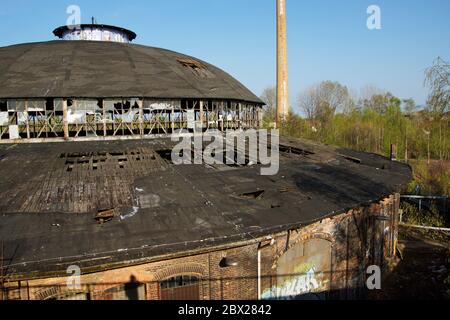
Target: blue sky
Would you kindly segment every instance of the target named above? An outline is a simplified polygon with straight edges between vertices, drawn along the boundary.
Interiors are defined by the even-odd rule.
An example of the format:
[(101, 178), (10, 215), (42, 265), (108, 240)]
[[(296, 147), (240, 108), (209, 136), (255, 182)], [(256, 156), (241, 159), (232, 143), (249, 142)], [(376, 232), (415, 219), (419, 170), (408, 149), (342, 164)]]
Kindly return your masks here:
[[(295, 105), (299, 93), (314, 84), (323, 80), (339, 81), (356, 91), (367, 85), (373, 85), (391, 92), (401, 98), (414, 98), (418, 104), (426, 103), (427, 89), (423, 87), (424, 71), (438, 55), (450, 61), (450, 0), (287, 0), (290, 86), (291, 103)], [(276, 43), (275, 14), (275, 0), (104, 0), (70, 0), (0, 0), (0, 46), (20, 43), (53, 40), (52, 29), (65, 24), (67, 19), (66, 8), (72, 4), (80, 5), (83, 22), (89, 22), (91, 16), (95, 16), (99, 23), (112, 24), (128, 28), (139, 34), (136, 43), (165, 48), (192, 55), (219, 66), (237, 78), (259, 96), (265, 87), (275, 84), (275, 47)], [(366, 28), (367, 7), (372, 4), (380, 5), (382, 16), (382, 30), (370, 31)]]

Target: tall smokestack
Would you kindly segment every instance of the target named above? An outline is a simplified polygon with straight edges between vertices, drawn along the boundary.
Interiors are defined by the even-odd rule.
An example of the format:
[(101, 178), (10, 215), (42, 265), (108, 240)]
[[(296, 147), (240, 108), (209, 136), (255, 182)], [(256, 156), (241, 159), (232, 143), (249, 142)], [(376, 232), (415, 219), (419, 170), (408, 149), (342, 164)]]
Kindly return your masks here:
[(277, 0), (277, 125), (279, 129), (287, 119), (289, 112), (289, 103), (288, 80), (288, 63), (287, 42), (286, 19), (286, 0)]

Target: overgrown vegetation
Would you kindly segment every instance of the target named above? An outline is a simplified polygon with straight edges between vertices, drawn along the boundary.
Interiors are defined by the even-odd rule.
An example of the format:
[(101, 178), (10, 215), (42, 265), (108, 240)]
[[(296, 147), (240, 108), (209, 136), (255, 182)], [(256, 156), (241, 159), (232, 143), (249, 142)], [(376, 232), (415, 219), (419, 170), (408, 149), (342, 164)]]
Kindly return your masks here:
[(450, 161), (438, 161), (440, 160), (430, 161), (429, 165), (426, 161), (409, 160), (409, 163), (413, 169), (414, 180), (409, 184), (407, 192), (411, 194), (432, 195), (450, 195)]
[[(298, 96), (297, 110), (301, 110), (304, 117), (292, 111), (286, 123), (280, 128), (282, 135), (302, 138), (356, 150), (389, 156), (391, 145), (396, 145), (396, 156), (399, 161), (406, 161), (413, 167), (415, 180), (410, 186), (409, 192), (418, 191), (423, 195), (450, 195), (450, 127), (449, 119), (450, 93), (450, 65), (439, 57), (425, 73), (425, 84), (430, 90), (427, 106), (419, 108), (412, 99), (402, 100), (390, 93), (373, 87), (367, 87), (358, 95), (354, 94), (346, 87), (337, 82), (325, 81), (308, 89)], [(266, 88), (261, 98), (267, 103), (267, 110), (264, 121), (265, 127), (271, 127), (275, 120), (275, 109), (276, 99), (275, 88)]]
[[(402, 100), (390, 93), (374, 87), (365, 87), (358, 96), (348, 88), (337, 82), (324, 81), (309, 88), (299, 95), (296, 109), (302, 111), (303, 117), (292, 111), (287, 121), (280, 129), (282, 135), (307, 139), (323, 143), (361, 151), (375, 153), (390, 157), (391, 145), (396, 145), (396, 160), (408, 162), (413, 169), (414, 180), (409, 184), (405, 193), (421, 195), (450, 195), (450, 128), (449, 117), (450, 95), (450, 64), (438, 57), (431, 67), (425, 71), (425, 85), (429, 88), (430, 92), (426, 107), (418, 107), (413, 99)], [(447, 217), (443, 216), (435, 206), (424, 208), (420, 212), (417, 206), (403, 202), (404, 218), (407, 223), (440, 227), (448, 225)], [(276, 100), (276, 88), (266, 88), (261, 97), (267, 106), (264, 122), (265, 127), (271, 128), (275, 120)]]
[(443, 215), (439, 211), (436, 206), (432, 205), (430, 209), (426, 209), (419, 211), (416, 205), (412, 205), (403, 201), (402, 205), (403, 213), (403, 222), (414, 225), (419, 225), (435, 227), (445, 227), (446, 225), (445, 219)]

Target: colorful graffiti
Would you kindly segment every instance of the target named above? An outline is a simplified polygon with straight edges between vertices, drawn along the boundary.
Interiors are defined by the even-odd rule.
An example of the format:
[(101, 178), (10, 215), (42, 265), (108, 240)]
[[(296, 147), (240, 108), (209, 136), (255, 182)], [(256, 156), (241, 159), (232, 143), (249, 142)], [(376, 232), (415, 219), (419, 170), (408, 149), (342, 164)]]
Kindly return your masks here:
[[(317, 274), (314, 266), (311, 266), (306, 272), (293, 276), (289, 276), (287, 280), (280, 286), (275, 286), (266, 290), (262, 295), (261, 298), (267, 300), (274, 299), (278, 299), (289, 300), (298, 299), (300, 296), (312, 293), (321, 288), (321, 284), (319, 279), (321, 278), (321, 273)], [(299, 269), (305, 268), (304, 266), (300, 266)]]

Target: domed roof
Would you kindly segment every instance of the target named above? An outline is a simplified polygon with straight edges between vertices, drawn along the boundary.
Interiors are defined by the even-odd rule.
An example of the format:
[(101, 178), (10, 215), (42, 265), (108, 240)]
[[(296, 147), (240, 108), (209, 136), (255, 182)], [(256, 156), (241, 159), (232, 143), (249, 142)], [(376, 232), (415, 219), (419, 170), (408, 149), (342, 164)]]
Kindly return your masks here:
[(51, 41), (38, 43), (23, 44), (0, 48), (0, 99), (15, 98), (133, 98), (178, 99), (224, 99), (263, 104), (261, 100), (237, 80), (219, 68), (195, 58), (167, 50), (139, 45), (109, 42), (85, 41)]

